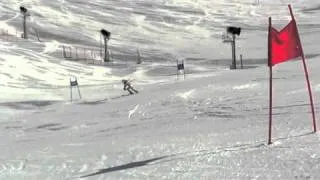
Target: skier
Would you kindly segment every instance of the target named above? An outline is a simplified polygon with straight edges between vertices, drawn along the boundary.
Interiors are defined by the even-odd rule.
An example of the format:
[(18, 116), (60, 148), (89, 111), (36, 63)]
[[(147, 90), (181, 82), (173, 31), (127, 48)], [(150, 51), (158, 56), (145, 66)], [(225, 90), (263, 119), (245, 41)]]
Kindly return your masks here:
[(124, 86), (123, 90), (127, 90), (130, 94), (135, 94), (132, 92), (138, 93), (138, 91), (133, 88), (128, 80), (123, 79), (122, 82), (124, 85)]

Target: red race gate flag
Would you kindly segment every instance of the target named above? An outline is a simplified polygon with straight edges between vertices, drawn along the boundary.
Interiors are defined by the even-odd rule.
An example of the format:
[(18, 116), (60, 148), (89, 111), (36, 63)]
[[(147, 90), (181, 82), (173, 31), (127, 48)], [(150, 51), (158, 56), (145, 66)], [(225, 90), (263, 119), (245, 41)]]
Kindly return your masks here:
[(286, 27), (284, 27), (279, 33), (273, 26), (272, 28), (271, 17), (269, 17), (269, 22), (268, 45), (268, 63), (270, 75), (269, 76), (270, 85), (269, 88), (269, 135), (268, 144), (271, 144), (272, 124), (272, 66), (273, 66), (279, 63), (284, 62), (297, 57), (301, 56), (305, 73), (306, 80), (309, 93), (310, 102), (313, 122), (313, 129), (315, 133), (317, 131), (316, 126), (315, 114), (314, 109), (311, 86), (309, 79), (308, 72), (303, 51), (296, 23), (293, 15), (292, 10), (290, 5), (288, 5), (292, 19)]
[(270, 66), (301, 56), (302, 56), (302, 50), (301, 45), (299, 41), (299, 37), (295, 21), (291, 19), (290, 23), (279, 32), (274, 28), (272, 26), (270, 30), (269, 40), (271, 44), (271, 56), (270, 60), (269, 65)]

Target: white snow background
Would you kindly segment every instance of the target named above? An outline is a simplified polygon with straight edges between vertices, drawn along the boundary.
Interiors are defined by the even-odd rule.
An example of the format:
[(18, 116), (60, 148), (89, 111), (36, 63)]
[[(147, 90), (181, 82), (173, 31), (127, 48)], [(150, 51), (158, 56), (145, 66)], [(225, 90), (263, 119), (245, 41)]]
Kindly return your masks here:
[[(313, 133), (308, 93), (302, 64), (300, 59), (274, 66), (274, 108), (273, 145), (267, 145), (268, 119), (268, 95), (267, 39), (268, 17), (272, 17), (274, 26), (282, 28), (290, 21), (290, 15), (287, 5), (292, 4), (307, 62), (314, 98), (317, 122), (319, 123), (320, 64), (319, 51), (320, 29), (320, 3), (313, 0), (260, 0), (258, 5), (252, 0), (93, 0), (89, 1), (79, 0), (2, 0), (0, 4), (0, 28), (20, 37), (22, 31), (19, 7), (24, 6), (29, 9), (28, 28), (30, 38), (26, 40), (7, 41), (2, 35), (0, 40), (0, 180), (59, 180), (78, 179), (89, 180), (120, 179), (136, 180), (149, 179), (320, 179), (320, 134)], [(101, 66), (65, 60), (61, 56), (61, 45), (100, 48), (100, 32), (103, 27), (111, 32), (109, 47), (115, 55), (114, 64)], [(245, 69), (230, 71), (231, 45), (222, 43), (221, 35), (229, 25), (242, 27), (241, 35), (237, 39), (237, 57), (243, 53)], [(69, 79), (74, 76), (78, 78), (82, 99), (78, 99), (77, 90), (72, 94), (76, 101), (70, 102)], [(139, 94), (127, 97), (120, 81), (124, 78), (131, 80), (134, 87), (139, 90)], [(184, 58), (186, 70), (186, 79), (176, 79), (176, 62)], [(144, 62), (138, 65), (135, 58), (136, 49), (140, 49)], [(42, 42), (37, 41), (36, 30)]]

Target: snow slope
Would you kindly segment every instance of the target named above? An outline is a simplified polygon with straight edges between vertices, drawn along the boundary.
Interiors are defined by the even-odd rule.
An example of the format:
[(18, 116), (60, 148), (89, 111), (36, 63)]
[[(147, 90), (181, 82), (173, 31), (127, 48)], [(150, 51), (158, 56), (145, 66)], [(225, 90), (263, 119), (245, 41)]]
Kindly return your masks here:
[[(303, 69), (300, 61), (291, 61), (274, 67), (274, 144), (267, 146), (268, 102), (268, 69), (266, 65), (267, 16), (272, 16), (276, 27), (284, 26), (290, 17), (286, 4), (291, 3), (297, 20), (308, 65), (314, 94), (315, 106), (318, 120), (320, 82), (318, 49), (316, 43), (319, 38), (319, 3), (310, 0), (266, 1), (260, 0), (260, 4), (245, 0), (221, 1), (214, 2), (202, 0), (112, 1), (83, 1), (65, 0), (53, 1), (27, 0), (23, 1), (12, 0), (0, 3), (0, 23), (2, 28), (21, 33), (18, 7), (23, 4), (32, 12), (30, 40), (7, 41), (2, 40), (0, 44), (0, 95), (0, 133), (0, 160), (0, 179), (91, 179), (260, 179), (320, 179), (319, 133), (312, 133), (312, 122)], [(60, 45), (99, 47), (100, 39), (98, 32), (102, 28), (108, 28), (112, 33), (110, 47), (119, 57), (113, 66), (95, 66), (65, 60), (60, 57)], [(221, 42), (221, 35), (228, 24), (244, 27), (237, 44), (238, 54), (245, 54), (245, 70), (229, 71), (230, 46)], [(82, 99), (70, 102), (69, 79), (76, 76), (79, 81)], [(133, 96), (125, 96), (120, 81), (124, 78), (129, 78), (140, 93)], [(177, 59), (186, 59), (186, 80), (176, 78), (175, 64)], [(133, 55), (137, 47), (142, 51), (145, 63), (136, 65)], [(31, 28), (39, 32), (42, 42), (37, 41)], [(73, 96), (78, 97), (75, 90)]]

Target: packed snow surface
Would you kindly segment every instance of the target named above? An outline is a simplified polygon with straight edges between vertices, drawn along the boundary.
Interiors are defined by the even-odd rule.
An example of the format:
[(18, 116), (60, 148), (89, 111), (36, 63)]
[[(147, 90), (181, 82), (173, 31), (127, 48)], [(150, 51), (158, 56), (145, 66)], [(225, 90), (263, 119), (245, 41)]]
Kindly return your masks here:
[[(312, 118), (307, 87), (301, 59), (293, 60), (273, 67), (273, 143), (267, 146), (269, 101), (269, 69), (267, 65), (267, 39), (268, 17), (272, 17), (272, 24), (279, 29), (285, 26), (291, 18), (287, 5), (291, 4), (296, 18), (305, 55), (312, 87), (317, 123), (319, 123), (320, 81), (320, 64), (318, 40), (320, 40), (320, 3), (313, 0), (259, 0), (221, 0), (217, 1), (199, 0), (59, 0), (55, 1), (41, 0), (9, 0), (0, 2), (0, 139), (0, 179), (7, 180), (59, 180), (80, 179), (89, 180), (120, 179), (136, 180), (147, 179), (320, 179), (320, 134), (313, 132)], [(114, 58), (112, 63), (89, 65), (86, 60), (70, 61), (61, 55), (63, 46), (100, 49), (101, 39), (99, 32), (103, 27), (112, 33), (108, 45)], [(244, 69), (229, 70), (231, 51), (230, 43), (222, 43), (222, 36), (227, 26), (242, 27), (241, 34), (237, 38), (237, 56), (243, 55)], [(26, 7), (32, 16), (27, 17), (29, 40), (21, 39), (22, 27), (22, 17), (19, 11), (20, 6)], [(121, 79), (128, 79), (140, 93), (131, 96), (123, 90)], [(176, 60), (184, 60), (186, 75), (177, 76)], [(70, 88), (70, 81), (76, 78), (79, 84), (79, 92), (77, 87)], [(138, 49), (141, 53), (143, 64), (136, 64)], [(73, 102), (69, 101), (72, 92)]]

